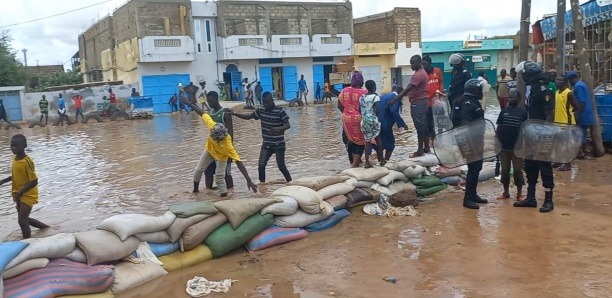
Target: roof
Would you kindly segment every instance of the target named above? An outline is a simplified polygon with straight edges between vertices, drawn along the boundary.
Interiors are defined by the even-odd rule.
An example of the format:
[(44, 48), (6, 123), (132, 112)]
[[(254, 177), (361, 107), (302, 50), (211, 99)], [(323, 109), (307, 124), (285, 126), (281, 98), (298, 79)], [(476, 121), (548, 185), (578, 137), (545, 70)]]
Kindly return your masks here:
[(0, 87), (0, 92), (5, 91), (16, 91), (25, 90), (25, 86), (8, 86), (6, 87)]
[[(514, 48), (513, 39), (484, 39), (486, 40), (470, 41), (435, 41), (423, 42), (423, 46), (422, 51), (424, 54), (429, 53), (454, 52), (471, 51), (469, 52), (495, 50), (510, 50)], [(471, 42), (472, 46), (466, 45)]]

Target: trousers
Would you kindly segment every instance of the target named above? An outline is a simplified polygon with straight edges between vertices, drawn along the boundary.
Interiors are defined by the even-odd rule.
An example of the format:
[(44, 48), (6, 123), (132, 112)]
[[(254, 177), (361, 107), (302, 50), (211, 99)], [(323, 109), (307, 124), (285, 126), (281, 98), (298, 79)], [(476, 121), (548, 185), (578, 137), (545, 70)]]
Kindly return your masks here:
[(541, 176), (543, 188), (552, 189), (554, 188), (554, 177), (551, 163), (547, 162), (531, 160), (525, 160), (525, 171), (527, 179), (528, 184), (528, 188), (527, 192), (528, 198), (535, 198), (536, 186), (538, 182), (538, 176)]
[(208, 151), (204, 151), (201, 156), (199, 161), (196, 166), (194, 170), (194, 182), (200, 182), (203, 174), (205, 170), (208, 166), (214, 162), (216, 163), (216, 168), (214, 176), (215, 182), (217, 186), (220, 194), (227, 193), (227, 186), (225, 180), (227, 161), (222, 161), (216, 160), (212, 157)]
[(477, 194), (477, 189), (479, 174), (482, 169), (483, 165), (483, 160), (472, 162), (467, 164), (468, 170), (466, 177), (465, 196), (467, 198), (474, 198)]
[(285, 144), (281, 144), (271, 145), (263, 144), (261, 148), (260, 153), (258, 165), (258, 170), (259, 178), (260, 182), (265, 182), (266, 178), (265, 170), (268, 162), (272, 155), (276, 155), (276, 159), (277, 165), (284, 177), (287, 182), (292, 180), (291, 176), (286, 166), (285, 161)]

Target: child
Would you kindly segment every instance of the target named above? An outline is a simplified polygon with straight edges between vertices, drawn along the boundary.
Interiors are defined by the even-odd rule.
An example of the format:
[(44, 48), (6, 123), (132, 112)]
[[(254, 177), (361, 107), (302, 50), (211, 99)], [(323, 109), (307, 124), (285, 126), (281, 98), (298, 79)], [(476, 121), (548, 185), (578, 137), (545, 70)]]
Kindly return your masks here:
[(27, 145), (27, 140), (25, 136), (18, 134), (11, 138), (11, 150), (14, 155), (12, 163), (12, 175), (0, 181), (0, 186), (10, 181), (12, 182), (12, 196), (18, 212), (18, 221), (24, 239), (30, 238), (31, 234), (30, 225), (39, 229), (49, 228), (49, 226), (35, 219), (29, 217), (33, 206), (38, 203), (38, 179), (36, 173), (34, 164), (32, 160), (25, 152)]
[(103, 114), (107, 115), (106, 116), (106, 117), (110, 117), (110, 100), (105, 96), (103, 96)]
[(64, 117), (66, 120), (68, 125), (70, 125), (70, 121), (67, 114), (67, 108), (65, 104), (63, 105), (60, 104), (58, 107), (58, 112), (60, 124), (62, 127), (64, 122)]
[(177, 103), (178, 101), (178, 97), (177, 93), (174, 93), (174, 94), (170, 99), (168, 103), (171, 107), (171, 112), (173, 113), (178, 112), (178, 107)]
[(332, 101), (331, 92), (330, 88), (330, 84), (328, 80), (326, 80), (324, 86), (324, 91), (325, 101), (326, 103), (328, 98), (331, 103)]
[(365, 86), (368, 91), (369, 92), (360, 98), (360, 108), (362, 116), (361, 124), (361, 128), (365, 138), (365, 168), (372, 168), (369, 159), (372, 149), (372, 140), (375, 140), (377, 145), (377, 154), (380, 165), (384, 165), (386, 163), (382, 156), (382, 148), (379, 136), (381, 128), (381, 124), (378, 120), (378, 113), (377, 102), (381, 100), (375, 92), (376, 90), (376, 83), (372, 80), (367, 80)]
[(320, 82), (317, 82), (315, 88), (315, 100), (317, 101), (321, 101), (321, 87), (319, 83)]
[[(572, 92), (569, 87), (569, 78), (565, 76), (558, 76), (556, 79), (556, 86), (558, 89), (555, 93), (555, 97), (554, 122), (559, 123), (570, 124), (575, 125), (576, 123), (574, 115), (574, 111), (580, 110), (578, 104)], [(560, 171), (566, 171), (571, 170), (571, 163), (567, 163), (559, 166), (558, 169)]]
[(240, 92), (238, 88), (239, 87), (236, 87), (234, 93), (234, 99), (235, 101), (239, 101), (240, 99)]
[(516, 141), (518, 137), (521, 124), (527, 119), (528, 114), (525, 108), (519, 107), (520, 95), (517, 91), (513, 90), (509, 92), (508, 101), (508, 106), (500, 112), (497, 122), (497, 134), (502, 146), (502, 150), (500, 154), (501, 166), (501, 182), (504, 188), (504, 192), (496, 199), (509, 199), (510, 170), (511, 166), (514, 170), (514, 181), (517, 188), (517, 201), (523, 201), (522, 191), (522, 187), (525, 183), (523, 175), (523, 165), (521, 159), (517, 158), (513, 152)]
[(230, 158), (235, 162), (237, 167), (246, 179), (248, 189), (252, 189), (255, 194), (257, 191), (257, 187), (251, 180), (245, 167), (235, 149), (232, 143), (232, 137), (229, 135), (228, 130), (224, 124), (215, 122), (208, 113), (206, 113), (195, 104), (190, 103), (189, 106), (201, 116), (209, 131), (209, 135), (205, 146), (205, 150), (195, 168), (194, 177), (194, 182), (193, 193), (199, 192), (199, 184), (206, 168), (212, 163), (216, 162), (215, 180), (221, 197), (227, 197), (227, 186), (225, 181), (227, 162)]

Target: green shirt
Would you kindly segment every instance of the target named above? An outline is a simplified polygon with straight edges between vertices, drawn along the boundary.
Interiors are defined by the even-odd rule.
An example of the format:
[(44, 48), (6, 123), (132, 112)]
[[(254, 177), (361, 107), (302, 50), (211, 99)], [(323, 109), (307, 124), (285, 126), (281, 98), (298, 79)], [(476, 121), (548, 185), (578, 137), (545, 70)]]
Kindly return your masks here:
[(558, 89), (555, 83), (551, 82), (550, 81), (547, 85), (547, 88), (551, 90), (553, 93), (553, 94), (557, 92), (558, 90)]
[(43, 99), (39, 101), (39, 105), (41, 113), (48, 113), (48, 108), (49, 104), (47, 100), (45, 99)]
[(212, 119), (215, 123), (221, 123), (225, 125), (225, 120), (224, 118), (226, 110), (225, 108), (221, 108), (221, 109), (217, 111), (213, 111), (212, 108), (208, 113)]

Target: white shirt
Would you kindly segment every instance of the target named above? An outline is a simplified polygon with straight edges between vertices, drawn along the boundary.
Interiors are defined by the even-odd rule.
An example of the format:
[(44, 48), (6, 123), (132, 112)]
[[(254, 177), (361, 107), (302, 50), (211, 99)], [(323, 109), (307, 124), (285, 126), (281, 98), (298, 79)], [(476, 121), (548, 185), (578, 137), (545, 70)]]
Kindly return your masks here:
[(490, 89), (490, 85), (483, 77), (479, 76), (478, 79), (481, 83), (483, 88), (482, 89), (482, 90), (484, 94), (488, 93)]

